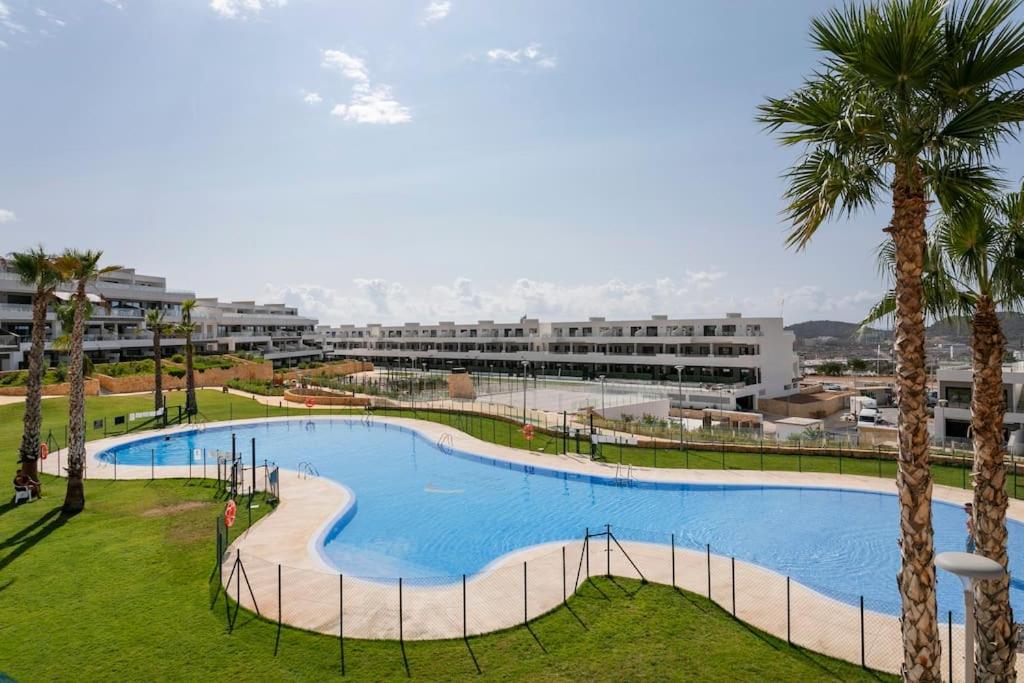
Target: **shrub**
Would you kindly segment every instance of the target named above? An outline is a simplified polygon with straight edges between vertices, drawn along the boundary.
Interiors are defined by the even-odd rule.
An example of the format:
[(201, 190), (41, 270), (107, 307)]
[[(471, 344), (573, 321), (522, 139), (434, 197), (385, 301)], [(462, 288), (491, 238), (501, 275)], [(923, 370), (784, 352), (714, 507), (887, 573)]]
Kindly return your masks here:
[(170, 358), (171, 361), (175, 363), (185, 363), (185, 358), (182, 353), (174, 353)]
[(226, 382), (226, 386), (251, 393), (270, 396), (280, 396), (284, 394), (284, 387), (276, 386), (270, 381), (232, 379)]
[(185, 369), (181, 368), (171, 368), (167, 370), (167, 374), (175, 378), (180, 379), (184, 377), (186, 373)]

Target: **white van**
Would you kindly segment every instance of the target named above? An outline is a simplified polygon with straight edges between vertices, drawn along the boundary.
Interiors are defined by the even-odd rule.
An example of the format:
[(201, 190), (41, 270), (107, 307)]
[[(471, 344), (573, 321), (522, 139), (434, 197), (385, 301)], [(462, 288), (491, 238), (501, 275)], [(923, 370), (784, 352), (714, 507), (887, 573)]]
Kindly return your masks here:
[(857, 422), (858, 426), (874, 426), (880, 423), (880, 412), (875, 408), (864, 408), (859, 412)]

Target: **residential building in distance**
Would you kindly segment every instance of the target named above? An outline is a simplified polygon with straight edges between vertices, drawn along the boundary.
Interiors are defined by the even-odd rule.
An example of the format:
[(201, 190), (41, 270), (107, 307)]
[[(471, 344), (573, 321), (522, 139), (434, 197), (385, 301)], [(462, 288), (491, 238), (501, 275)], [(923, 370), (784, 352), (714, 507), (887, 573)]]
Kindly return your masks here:
[[(969, 439), (970, 435), (971, 409), (973, 370), (968, 366), (940, 368), (937, 373), (938, 387), (938, 402), (934, 410), (933, 433), (936, 438)], [(1017, 362), (1003, 366), (1003, 374), (1005, 406), (1004, 426), (1005, 436), (1008, 441), (1013, 431), (1019, 431), (1024, 425), (1024, 362)]]
[(391, 326), (376, 324), (316, 328), (326, 357), (366, 359), (380, 365), (440, 369), (462, 366), (474, 372), (522, 373), (525, 360), (529, 374), (564, 378), (635, 380), (683, 386), (684, 391), (673, 399), (673, 406), (755, 409), (758, 397), (776, 397), (798, 392), (798, 359), (793, 349), (795, 334), (783, 329), (782, 318), (745, 318), (733, 312), (720, 319), (670, 319), (663, 314), (644, 319), (611, 321), (596, 316), (583, 321), (546, 322), (526, 317), (516, 323), (498, 323), (486, 319), (470, 325), (449, 321), (431, 325), (413, 323)]
[[(314, 332), (317, 320), (299, 315), (297, 309), (280, 304), (257, 304), (251, 301), (225, 303), (213, 298), (198, 299), (192, 317), (198, 328), (193, 341), (199, 353), (246, 351), (263, 357), (279, 366), (295, 365), (304, 361), (319, 360), (323, 355)], [(167, 324), (181, 323), (182, 301), (196, 298), (194, 291), (168, 289), (164, 277), (139, 274), (134, 269), (126, 268), (102, 275), (88, 290), (105, 299), (105, 305), (95, 305), (85, 333), (84, 351), (93, 362), (115, 362), (152, 357), (152, 335), (145, 325), (145, 317), (150, 310), (162, 310)], [(17, 274), (8, 268), (0, 267), (0, 371), (23, 369), (26, 365), (31, 336), (34, 286), (22, 284)], [(52, 367), (61, 363), (60, 353), (52, 347), (54, 341), (65, 333), (51, 305), (46, 321), (47, 361)], [(184, 349), (184, 337), (166, 333), (160, 342), (167, 355)], [(58, 290), (59, 297), (67, 298), (72, 288), (69, 283)]]
[(206, 352), (233, 353), (243, 351), (256, 354), (280, 366), (321, 359), (323, 353), (314, 331), (318, 320), (299, 315), (297, 309), (280, 304), (257, 304), (253, 301), (221, 302), (213, 298), (198, 299), (192, 318), (197, 327), (194, 342), (199, 349)]

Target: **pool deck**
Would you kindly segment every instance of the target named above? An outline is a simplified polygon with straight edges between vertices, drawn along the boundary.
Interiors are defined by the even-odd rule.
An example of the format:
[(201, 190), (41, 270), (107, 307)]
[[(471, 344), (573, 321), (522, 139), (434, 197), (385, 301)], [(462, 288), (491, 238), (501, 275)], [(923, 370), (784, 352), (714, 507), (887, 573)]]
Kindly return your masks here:
[[(342, 578), (317, 552), (318, 541), (352, 500), (348, 489), (328, 479), (300, 477), (296, 472), (281, 471), (281, 502), (277, 509), (231, 543), (222, 571), (227, 584), (237, 556), (241, 558), (257, 604), (243, 588), (239, 596), (241, 604), (275, 620), (279, 612), (284, 623), (337, 636), (342, 622), (338, 606), (343, 603), (343, 625), (345, 637), (427, 639), (462, 637), (515, 626), (534, 618), (559, 606), (565, 589), (571, 596), (578, 568), (589, 563), (591, 575), (604, 574), (610, 564), (612, 575), (639, 578), (637, 567), (648, 581), (666, 584), (673, 584), (698, 594), (707, 595), (728, 611), (735, 609), (736, 617), (769, 633), (802, 646), (859, 664), (861, 660), (860, 609), (793, 582), (789, 583), (790, 609), (786, 614), (787, 579), (774, 571), (736, 560), (734, 586), (731, 558), (678, 548), (673, 553), (667, 545), (622, 541), (621, 548), (604, 537), (591, 539), (586, 559), (579, 539), (521, 549), (497, 559), (480, 573), (466, 578), (465, 622), (463, 615), (463, 585), (459, 580), (407, 581), (402, 588), (400, 619), (397, 581)], [(633, 467), (632, 478), (650, 482), (838, 488), (896, 494), (895, 481), (867, 476), (742, 470), (701, 470)], [(534, 453), (485, 442), (445, 425), (406, 418), (372, 418), (372, 422), (414, 429), (431, 441), (450, 436), (452, 448), (510, 462), (614, 479), (619, 466), (572, 455)], [(866, 666), (896, 674), (903, 659), (898, 618), (868, 609), (864, 612)], [(88, 478), (114, 478), (114, 467), (96, 456), (109, 447), (139, 438), (140, 434), (97, 440), (87, 444)], [(117, 478), (189, 477), (188, 466), (117, 466)], [(934, 499), (960, 505), (972, 499), (970, 491), (935, 485)], [(962, 627), (954, 625), (954, 674), (962, 675)], [(1007, 516), (1024, 522), (1024, 501), (1011, 500)], [(268, 422), (261, 418), (214, 424), (211, 429)], [(362, 421), (362, 416), (315, 416), (316, 421)], [(43, 462), (43, 471), (57, 473), (55, 458)], [(193, 426), (170, 428), (166, 433), (189, 431)], [(229, 588), (234, 598), (238, 585), (232, 580)], [(197, 463), (190, 475), (203, 476)], [(269, 418), (274, 422), (308, 418)], [(278, 571), (282, 600), (278, 606)]]

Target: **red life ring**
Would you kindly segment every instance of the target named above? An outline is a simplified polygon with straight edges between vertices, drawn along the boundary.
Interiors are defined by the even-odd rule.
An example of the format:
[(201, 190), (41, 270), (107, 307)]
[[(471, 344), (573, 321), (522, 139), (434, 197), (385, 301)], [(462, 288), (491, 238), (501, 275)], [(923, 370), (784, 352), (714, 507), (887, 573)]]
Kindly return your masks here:
[(234, 525), (236, 516), (237, 506), (234, 500), (229, 500), (225, 509), (224, 518), (225, 526), (230, 528)]
[(315, 403), (315, 401), (311, 398), (307, 398), (305, 402), (305, 407), (310, 408), (314, 407)]
[(522, 431), (524, 438), (528, 441), (532, 441), (534, 437), (534, 429), (533, 425), (528, 424), (523, 427)]
[(40, 456), (42, 460), (46, 460), (49, 452), (47, 443), (40, 443)]

